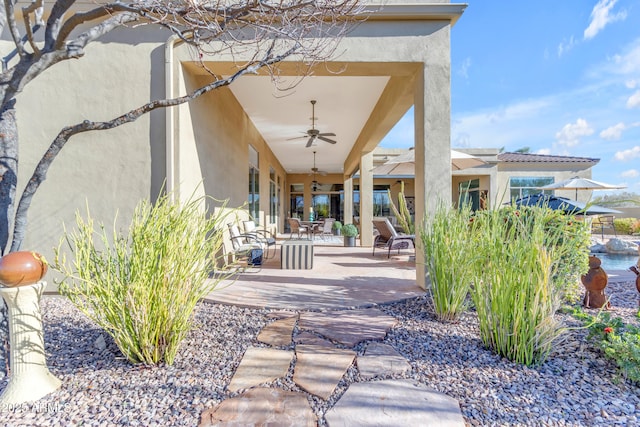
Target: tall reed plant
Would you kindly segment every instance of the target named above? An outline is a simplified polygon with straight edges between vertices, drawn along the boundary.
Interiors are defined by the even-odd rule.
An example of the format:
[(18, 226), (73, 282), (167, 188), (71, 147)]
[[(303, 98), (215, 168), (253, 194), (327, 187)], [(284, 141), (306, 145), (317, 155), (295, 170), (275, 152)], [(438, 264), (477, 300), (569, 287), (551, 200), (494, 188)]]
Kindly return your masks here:
[(440, 321), (456, 321), (467, 308), (468, 296), (473, 272), (469, 268), (470, 262), (473, 257), (473, 236), (470, 232), (470, 224), (471, 210), (469, 205), (457, 210), (440, 202), (433, 216), (425, 220), (424, 226), (420, 228), (420, 236), (424, 250), (426, 267), (429, 274), (431, 284), (430, 293), (436, 316)]
[(136, 207), (128, 233), (123, 235), (114, 227), (109, 233), (101, 223), (98, 228), (88, 210), (86, 219), (76, 213), (76, 231), (66, 231), (61, 243), (56, 251), (54, 268), (66, 276), (59, 285), (60, 292), (71, 300), (75, 306), (109, 334), (127, 359), (133, 363), (158, 364), (162, 362), (172, 365), (180, 345), (191, 326), (191, 318), (197, 302), (214, 288), (225, 276), (208, 277), (214, 265), (214, 256), (222, 246), (223, 214), (207, 215), (202, 208), (204, 200), (196, 200), (181, 204), (171, 202), (168, 196), (163, 196), (154, 204), (145, 200)]
[(550, 227), (545, 219), (548, 214), (547, 209), (537, 207), (520, 209), (511, 208), (480, 212), (474, 217), (473, 227), (476, 237), (474, 271), (471, 295), (478, 315), (481, 340), (498, 354), (516, 362), (531, 365), (543, 362), (551, 351), (553, 342), (558, 338), (562, 330), (554, 316), (562, 301), (563, 287), (561, 283), (553, 280), (563, 252), (562, 239), (565, 230), (561, 227)]

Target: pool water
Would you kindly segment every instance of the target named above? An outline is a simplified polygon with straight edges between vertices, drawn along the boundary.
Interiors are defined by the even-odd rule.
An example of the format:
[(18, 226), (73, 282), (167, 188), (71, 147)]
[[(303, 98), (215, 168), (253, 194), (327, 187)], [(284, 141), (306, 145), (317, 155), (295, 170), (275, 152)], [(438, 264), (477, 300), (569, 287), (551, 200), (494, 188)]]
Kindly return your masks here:
[(605, 271), (610, 270), (627, 270), (630, 266), (635, 265), (638, 261), (638, 255), (622, 254), (597, 253), (592, 255), (596, 255), (602, 262), (601, 266)]

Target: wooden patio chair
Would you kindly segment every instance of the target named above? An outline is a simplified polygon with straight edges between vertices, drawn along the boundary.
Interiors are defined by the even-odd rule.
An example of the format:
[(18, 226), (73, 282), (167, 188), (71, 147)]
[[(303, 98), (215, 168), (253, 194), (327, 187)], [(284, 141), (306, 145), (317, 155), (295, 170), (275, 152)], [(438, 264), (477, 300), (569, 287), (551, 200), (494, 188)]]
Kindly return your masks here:
[(399, 254), (401, 249), (415, 249), (415, 235), (399, 234), (391, 224), (388, 218), (384, 217), (377, 217), (372, 220), (374, 228), (378, 233), (374, 238), (373, 249), (373, 255), (375, 255), (375, 248), (386, 248), (388, 251), (388, 259), (390, 256), (390, 252), (392, 249), (396, 250), (397, 248)]
[(288, 222), (290, 227), (291, 234), (289, 239), (292, 239), (294, 233), (297, 233), (297, 237), (301, 239), (301, 235), (306, 234), (308, 239), (311, 235), (310, 232), (311, 232), (310, 228), (301, 224), (300, 220), (297, 218), (288, 218)]

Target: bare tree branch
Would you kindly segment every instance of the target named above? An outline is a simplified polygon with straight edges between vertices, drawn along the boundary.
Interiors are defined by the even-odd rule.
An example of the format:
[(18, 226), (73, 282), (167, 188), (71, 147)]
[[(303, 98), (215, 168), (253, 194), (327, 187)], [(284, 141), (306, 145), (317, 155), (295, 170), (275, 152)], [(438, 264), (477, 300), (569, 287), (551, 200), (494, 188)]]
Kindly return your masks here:
[(39, 57), (39, 49), (37, 46), (33, 37), (34, 30), (32, 30), (30, 17), (31, 13), (35, 12), (36, 18), (36, 31), (41, 25), (45, 24), (42, 22), (43, 4), (43, 0), (35, 0), (27, 7), (22, 8), (23, 16), (25, 27), (26, 35), (32, 49), (35, 55)]
[(4, 0), (7, 22), (10, 32), (15, 44), (17, 52), (22, 57), (24, 53), (24, 47), (15, 19), (15, 15), (14, 0)]
[(57, 0), (54, 4), (52, 8), (46, 25), (44, 50), (52, 50), (58, 37), (63, 18), (65, 14), (75, 2), (75, 0)]

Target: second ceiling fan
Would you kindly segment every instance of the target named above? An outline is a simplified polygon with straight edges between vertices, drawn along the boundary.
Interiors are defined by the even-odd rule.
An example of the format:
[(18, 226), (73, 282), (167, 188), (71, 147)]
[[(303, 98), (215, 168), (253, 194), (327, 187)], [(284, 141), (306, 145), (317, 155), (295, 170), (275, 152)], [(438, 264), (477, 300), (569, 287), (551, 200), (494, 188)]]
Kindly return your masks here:
[(336, 136), (335, 133), (322, 133), (315, 128), (315, 108), (316, 100), (311, 100), (312, 108), (312, 128), (306, 131), (306, 136), (302, 137), (294, 138), (291, 139), (305, 138), (309, 138), (306, 145), (306, 148), (312, 146), (315, 140), (318, 139), (331, 144), (335, 144), (338, 142), (326, 137), (332, 136)]

